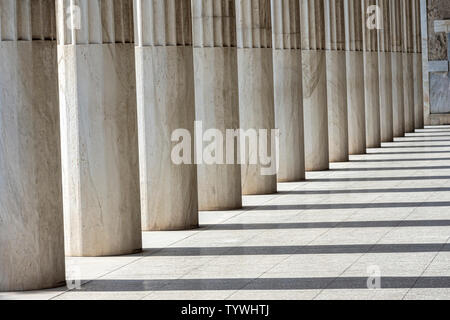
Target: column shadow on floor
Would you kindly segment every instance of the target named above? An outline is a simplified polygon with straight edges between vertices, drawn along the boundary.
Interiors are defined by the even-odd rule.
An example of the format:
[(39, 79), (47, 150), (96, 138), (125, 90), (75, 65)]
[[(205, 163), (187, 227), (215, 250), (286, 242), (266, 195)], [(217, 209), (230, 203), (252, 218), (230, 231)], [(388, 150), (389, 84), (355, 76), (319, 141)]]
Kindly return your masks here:
[(352, 162), (359, 163), (370, 163), (375, 162), (373, 163), (382, 162), (403, 162), (422, 161), (446, 161), (450, 160), (450, 158), (412, 158), (408, 159), (402, 158), (400, 159), (380, 159), (362, 160), (364, 159), (359, 160), (355, 159), (356, 160), (350, 160), (349, 163), (354, 163)]
[[(390, 152), (369, 152), (365, 155), (395, 155), (414, 154), (433, 154), (446, 153), (450, 153), (450, 150), (446, 151), (408, 151)], [(378, 149), (376, 150), (380, 150), (382, 149)]]
[(422, 180), (449, 180), (450, 176), (400, 176), (396, 177), (375, 177), (353, 178), (321, 178), (307, 179), (308, 182), (355, 182), (384, 181), (399, 181)]
[(279, 191), (278, 194), (283, 195), (320, 195), (343, 194), (359, 194), (382, 193), (411, 193), (442, 192), (450, 192), (450, 188), (442, 187), (430, 187), (428, 188), (390, 188), (368, 189), (341, 189), (335, 190), (331, 189), (327, 190), (299, 190), (283, 191)]
[(145, 249), (144, 256), (161, 256), (166, 257), (175, 256), (217, 256), (264, 255), (300, 255), (323, 254), (352, 254), (375, 253), (399, 253), (450, 252), (450, 244), (444, 243), (421, 243), (417, 244), (365, 244), (343, 245), (320, 245), (290, 246), (256, 246), (224, 247), (173, 247)]
[(386, 221), (355, 221), (333, 222), (315, 222), (293, 223), (263, 223), (223, 224), (219, 224), (215, 225), (211, 224), (206, 224), (202, 225), (200, 230), (209, 231), (244, 230), (267, 230), (276, 229), (274, 230), (283, 229), (319, 229), (342, 228), (375, 228), (398, 227), (437, 227), (450, 226), (450, 220), (392, 220)]
[(413, 167), (385, 167), (363, 168), (336, 168), (330, 169), (331, 172), (335, 171), (340, 172), (350, 172), (355, 171), (353, 172), (364, 171), (389, 171), (394, 170), (392, 171), (403, 170), (446, 170), (450, 169), (450, 166), (415, 166)]
[(287, 210), (328, 210), (337, 209), (335, 210), (344, 209), (369, 209), (378, 208), (382, 209), (391, 208), (414, 208), (423, 207), (421, 208), (430, 207), (450, 207), (450, 201), (438, 201), (434, 202), (394, 202), (378, 203), (374, 202), (370, 203), (333, 203), (311, 204), (298, 204), (282, 205), (284, 204), (276, 205), (248, 206), (244, 207), (244, 209), (249, 211), (252, 210), (262, 211)]
[(408, 137), (398, 138), (400, 139), (395, 138), (393, 142), (382, 142), (385, 143), (400, 143), (421, 142), (425, 143), (428, 142), (450, 142), (450, 139), (442, 139), (424, 140), (410, 140), (406, 138), (415, 138), (414, 136), (412, 137)]
[[(364, 289), (368, 290), (368, 277), (314, 277), (312, 278), (259, 278), (255, 279), (249, 278), (223, 279), (171, 279), (167, 280), (163, 279), (151, 280), (92, 280), (83, 285), (80, 289), (74, 291), (97, 292), (107, 292), (116, 291), (120, 292), (135, 291), (188, 291), (223, 290), (307, 290), (334, 289)], [(403, 277), (400, 276), (396, 277), (381, 277), (380, 280), (381, 289), (432, 288), (450, 288), (450, 277), (441, 276), (431, 277)]]

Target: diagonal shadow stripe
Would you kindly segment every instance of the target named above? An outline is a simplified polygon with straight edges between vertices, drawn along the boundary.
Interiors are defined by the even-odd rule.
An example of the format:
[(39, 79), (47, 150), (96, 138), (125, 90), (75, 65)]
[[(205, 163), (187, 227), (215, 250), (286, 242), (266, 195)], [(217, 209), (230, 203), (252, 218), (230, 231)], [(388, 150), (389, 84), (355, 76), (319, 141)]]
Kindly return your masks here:
[(325, 178), (307, 179), (308, 182), (356, 182), (361, 181), (359, 182), (380, 181), (400, 181), (423, 180), (449, 180), (450, 176), (401, 176), (397, 177), (376, 177), (354, 178)]
[(209, 224), (201, 225), (202, 228), (208, 228), (207, 231), (228, 230), (259, 230), (282, 229), (305, 229), (338, 228), (373, 228), (396, 227), (435, 227), (450, 226), (450, 220), (394, 220), (390, 221), (356, 221), (334, 222), (316, 222), (294, 223), (277, 223), (237, 224), (221, 224), (213, 225)]
[[(450, 145), (427, 145), (419, 146), (415, 146), (391, 145), (384, 145), (383, 144), (382, 149), (390, 149), (395, 148), (393, 149), (402, 148), (449, 148), (450, 146)], [(402, 141), (402, 143), (407, 143), (410, 141)], [(401, 142), (397, 142), (395, 143), (399, 143)]]
[[(120, 292), (135, 291), (182, 291), (229, 290), (304, 290), (331, 289), (368, 289), (368, 277), (315, 277), (313, 278), (259, 278), (255, 279), (249, 278), (223, 279), (170, 279), (166, 280), (162, 279), (152, 280), (110, 280), (102, 279), (89, 281), (76, 291), (95, 292), (105, 292), (116, 291)], [(450, 277), (441, 276), (431, 277), (411, 277), (380, 277), (381, 289), (423, 288), (450, 288)]]
[(334, 168), (329, 171), (333, 172), (332, 171), (350, 172), (355, 171), (353, 172), (362, 171), (386, 171), (413, 170), (446, 170), (450, 169), (450, 166), (416, 166), (412, 167), (387, 167), (365, 168)]
[(358, 194), (381, 193), (404, 193), (439, 192), (449, 192), (450, 188), (440, 187), (430, 187), (428, 188), (391, 188), (369, 189), (347, 189), (335, 190), (331, 189), (327, 190), (299, 190), (283, 191), (279, 191), (278, 194), (285, 195), (317, 195), (324, 194), (322, 195), (335, 194)]
[(253, 206), (244, 207), (244, 209), (249, 210), (265, 211), (280, 210), (311, 210), (334, 209), (338, 210), (341, 209), (361, 209), (384, 208), (405, 208), (428, 207), (446, 207), (450, 208), (450, 200), (445, 202), (402, 202), (380, 203), (375, 202), (371, 203), (334, 203), (312, 204), (271, 205)]
[(450, 158), (444, 158), (440, 157), (442, 158), (415, 158), (407, 159), (403, 158), (399, 159), (378, 159), (362, 160), (364, 159), (359, 160), (355, 159), (356, 160), (351, 160), (349, 161), (350, 163), (355, 162), (369, 163), (376, 162), (404, 162), (423, 161), (445, 161), (450, 160)]
[(366, 244), (344, 245), (318, 245), (296, 246), (269, 246), (225, 247), (178, 247), (156, 248), (148, 249), (144, 250), (144, 256), (215, 256), (228, 255), (232, 256), (247, 255), (292, 255), (296, 254), (300, 255), (319, 254), (350, 254), (373, 253), (402, 253), (435, 252), (450, 252), (450, 244), (442, 243), (427, 243), (425, 244)]
[[(450, 150), (446, 151), (405, 151), (381, 152), (372, 152), (365, 154), (368, 155), (395, 155), (414, 154), (435, 154), (446, 153), (450, 153)], [(376, 150), (384, 150), (382, 149), (373, 149)]]

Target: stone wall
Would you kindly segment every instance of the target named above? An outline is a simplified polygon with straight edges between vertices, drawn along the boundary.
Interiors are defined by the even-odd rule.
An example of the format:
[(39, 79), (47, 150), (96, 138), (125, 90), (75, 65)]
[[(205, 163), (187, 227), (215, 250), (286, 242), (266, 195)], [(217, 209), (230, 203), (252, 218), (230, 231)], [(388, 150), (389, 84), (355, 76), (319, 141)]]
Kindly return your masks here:
[(434, 20), (441, 20), (450, 19), (450, 0), (428, 0), (427, 6), (428, 18), (429, 60), (432, 61), (443, 60), (447, 60), (447, 41), (446, 34), (442, 33), (434, 33)]

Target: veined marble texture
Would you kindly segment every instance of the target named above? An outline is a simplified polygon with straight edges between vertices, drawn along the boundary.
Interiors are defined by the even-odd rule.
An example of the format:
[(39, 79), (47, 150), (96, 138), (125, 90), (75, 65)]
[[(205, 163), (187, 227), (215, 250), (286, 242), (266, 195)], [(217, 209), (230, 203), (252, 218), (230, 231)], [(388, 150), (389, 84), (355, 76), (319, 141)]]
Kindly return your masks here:
[(59, 64), (62, 154), (66, 253), (70, 256), (98, 256), (117, 255), (133, 253), (141, 250), (138, 150), (136, 108), (136, 96), (134, 66), (134, 44), (111, 44), (58, 45)]
[[(214, 48), (194, 48), (195, 90), (196, 120), (202, 122), (203, 131), (210, 129), (217, 129), (221, 131), (225, 140), (227, 129), (239, 129), (239, 106), (237, 60), (237, 49), (232, 47), (216, 47)], [(230, 210), (242, 208), (241, 183), (241, 168), (236, 160), (235, 164), (198, 164), (197, 168), (198, 174), (198, 186), (199, 210), (205, 211), (210, 210)], [(227, 151), (224, 139), (223, 148), (223, 160), (226, 161)], [(237, 138), (235, 144), (234, 154), (237, 155)], [(203, 142), (205, 147), (212, 142)]]
[(393, 103), (392, 80), (392, 61), (391, 52), (379, 52), (379, 64), (380, 86), (380, 118), (381, 140), (383, 142), (393, 142)]
[(300, 181), (305, 179), (304, 140), (303, 109), (302, 78), (302, 54), (300, 49), (278, 49), (273, 52), (274, 57), (275, 119), (276, 128), (280, 130), (279, 164), (278, 181), (283, 182)]
[(364, 59), (362, 51), (346, 51), (347, 98), (348, 106), (348, 119), (349, 141), (349, 155), (366, 154), (366, 134), (365, 111), (364, 66)]
[(405, 124), (404, 97), (403, 74), (403, 54), (400, 52), (393, 52), (391, 56), (392, 60), (392, 81), (393, 103), (393, 115), (394, 137), (403, 137), (405, 133)]
[(420, 129), (424, 127), (424, 104), (423, 87), (422, 54), (420, 53), (413, 53), (413, 63), (414, 69), (413, 67), (414, 79), (414, 99), (415, 129)]
[(195, 164), (186, 164), (176, 165), (171, 158), (172, 148), (179, 143), (170, 141), (173, 130), (184, 129), (189, 131), (193, 147), (195, 114), (193, 50), (192, 46), (144, 46), (136, 48), (136, 66), (138, 110), (141, 198), (142, 208), (142, 227), (144, 231), (161, 230), (179, 230), (196, 228), (198, 224), (197, 168)]
[(0, 41), (0, 267), (0, 291), (17, 291), (41, 289), (65, 285), (65, 269), (60, 149), (56, 43), (52, 41)]
[(377, 148), (381, 146), (380, 117), (380, 103), (379, 80), (378, 52), (369, 51), (365, 51), (364, 54), (365, 99), (366, 113), (366, 138), (367, 148)]
[(414, 83), (413, 60), (413, 53), (403, 53), (402, 62), (403, 60), (403, 76), (404, 98), (405, 125), (405, 132), (409, 133), (414, 131)]
[(305, 163), (306, 171), (320, 171), (329, 169), (329, 152), (328, 129), (327, 92), (326, 67), (326, 57), (325, 50), (302, 50), (303, 80), (304, 110), (305, 154)]
[(345, 51), (326, 50), (327, 79), (327, 90), (328, 112), (329, 147), (329, 156), (330, 162), (345, 162), (349, 160), (349, 143), (348, 126), (347, 93), (346, 66), (346, 55)]
[[(275, 129), (274, 90), (273, 71), (273, 56), (271, 48), (238, 48), (238, 67), (239, 81), (240, 127), (245, 131), (249, 129), (254, 129), (258, 131), (261, 129), (266, 129), (268, 134), (267, 141), (267, 149), (269, 153), (272, 149), (272, 146), (270, 134), (272, 129)], [(277, 192), (277, 175), (261, 175), (261, 169), (269, 166), (263, 166), (258, 156), (258, 164), (249, 164), (250, 151), (248, 145), (245, 147), (247, 158), (241, 166), (242, 176), (242, 191), (244, 195), (269, 194)]]
[(450, 81), (448, 73), (430, 73), (430, 94), (431, 114), (437, 114), (450, 113), (450, 106), (448, 102), (450, 99)]

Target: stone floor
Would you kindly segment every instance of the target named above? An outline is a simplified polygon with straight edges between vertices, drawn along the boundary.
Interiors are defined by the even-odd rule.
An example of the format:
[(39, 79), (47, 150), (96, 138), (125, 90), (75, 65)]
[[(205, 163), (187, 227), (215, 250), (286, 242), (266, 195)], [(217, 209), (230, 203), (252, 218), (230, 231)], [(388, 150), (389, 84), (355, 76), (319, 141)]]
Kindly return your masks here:
[[(202, 228), (192, 231), (144, 233), (144, 253), (130, 256), (97, 258), (67, 258), (69, 278), (83, 279), (81, 286), (74, 280), (72, 290), (62, 289), (24, 293), (0, 293), (0, 299), (450, 299), (450, 126), (428, 127), (402, 138), (396, 138), (394, 143), (385, 143), (381, 149), (370, 149), (368, 155), (352, 156), (349, 163), (332, 164), (332, 171), (309, 173), (307, 182), (279, 184), (280, 191), (277, 195), (244, 197), (245, 209), (237, 211), (200, 213)], [(376, 279), (380, 280), (381, 289), (368, 289), (368, 279)]]

